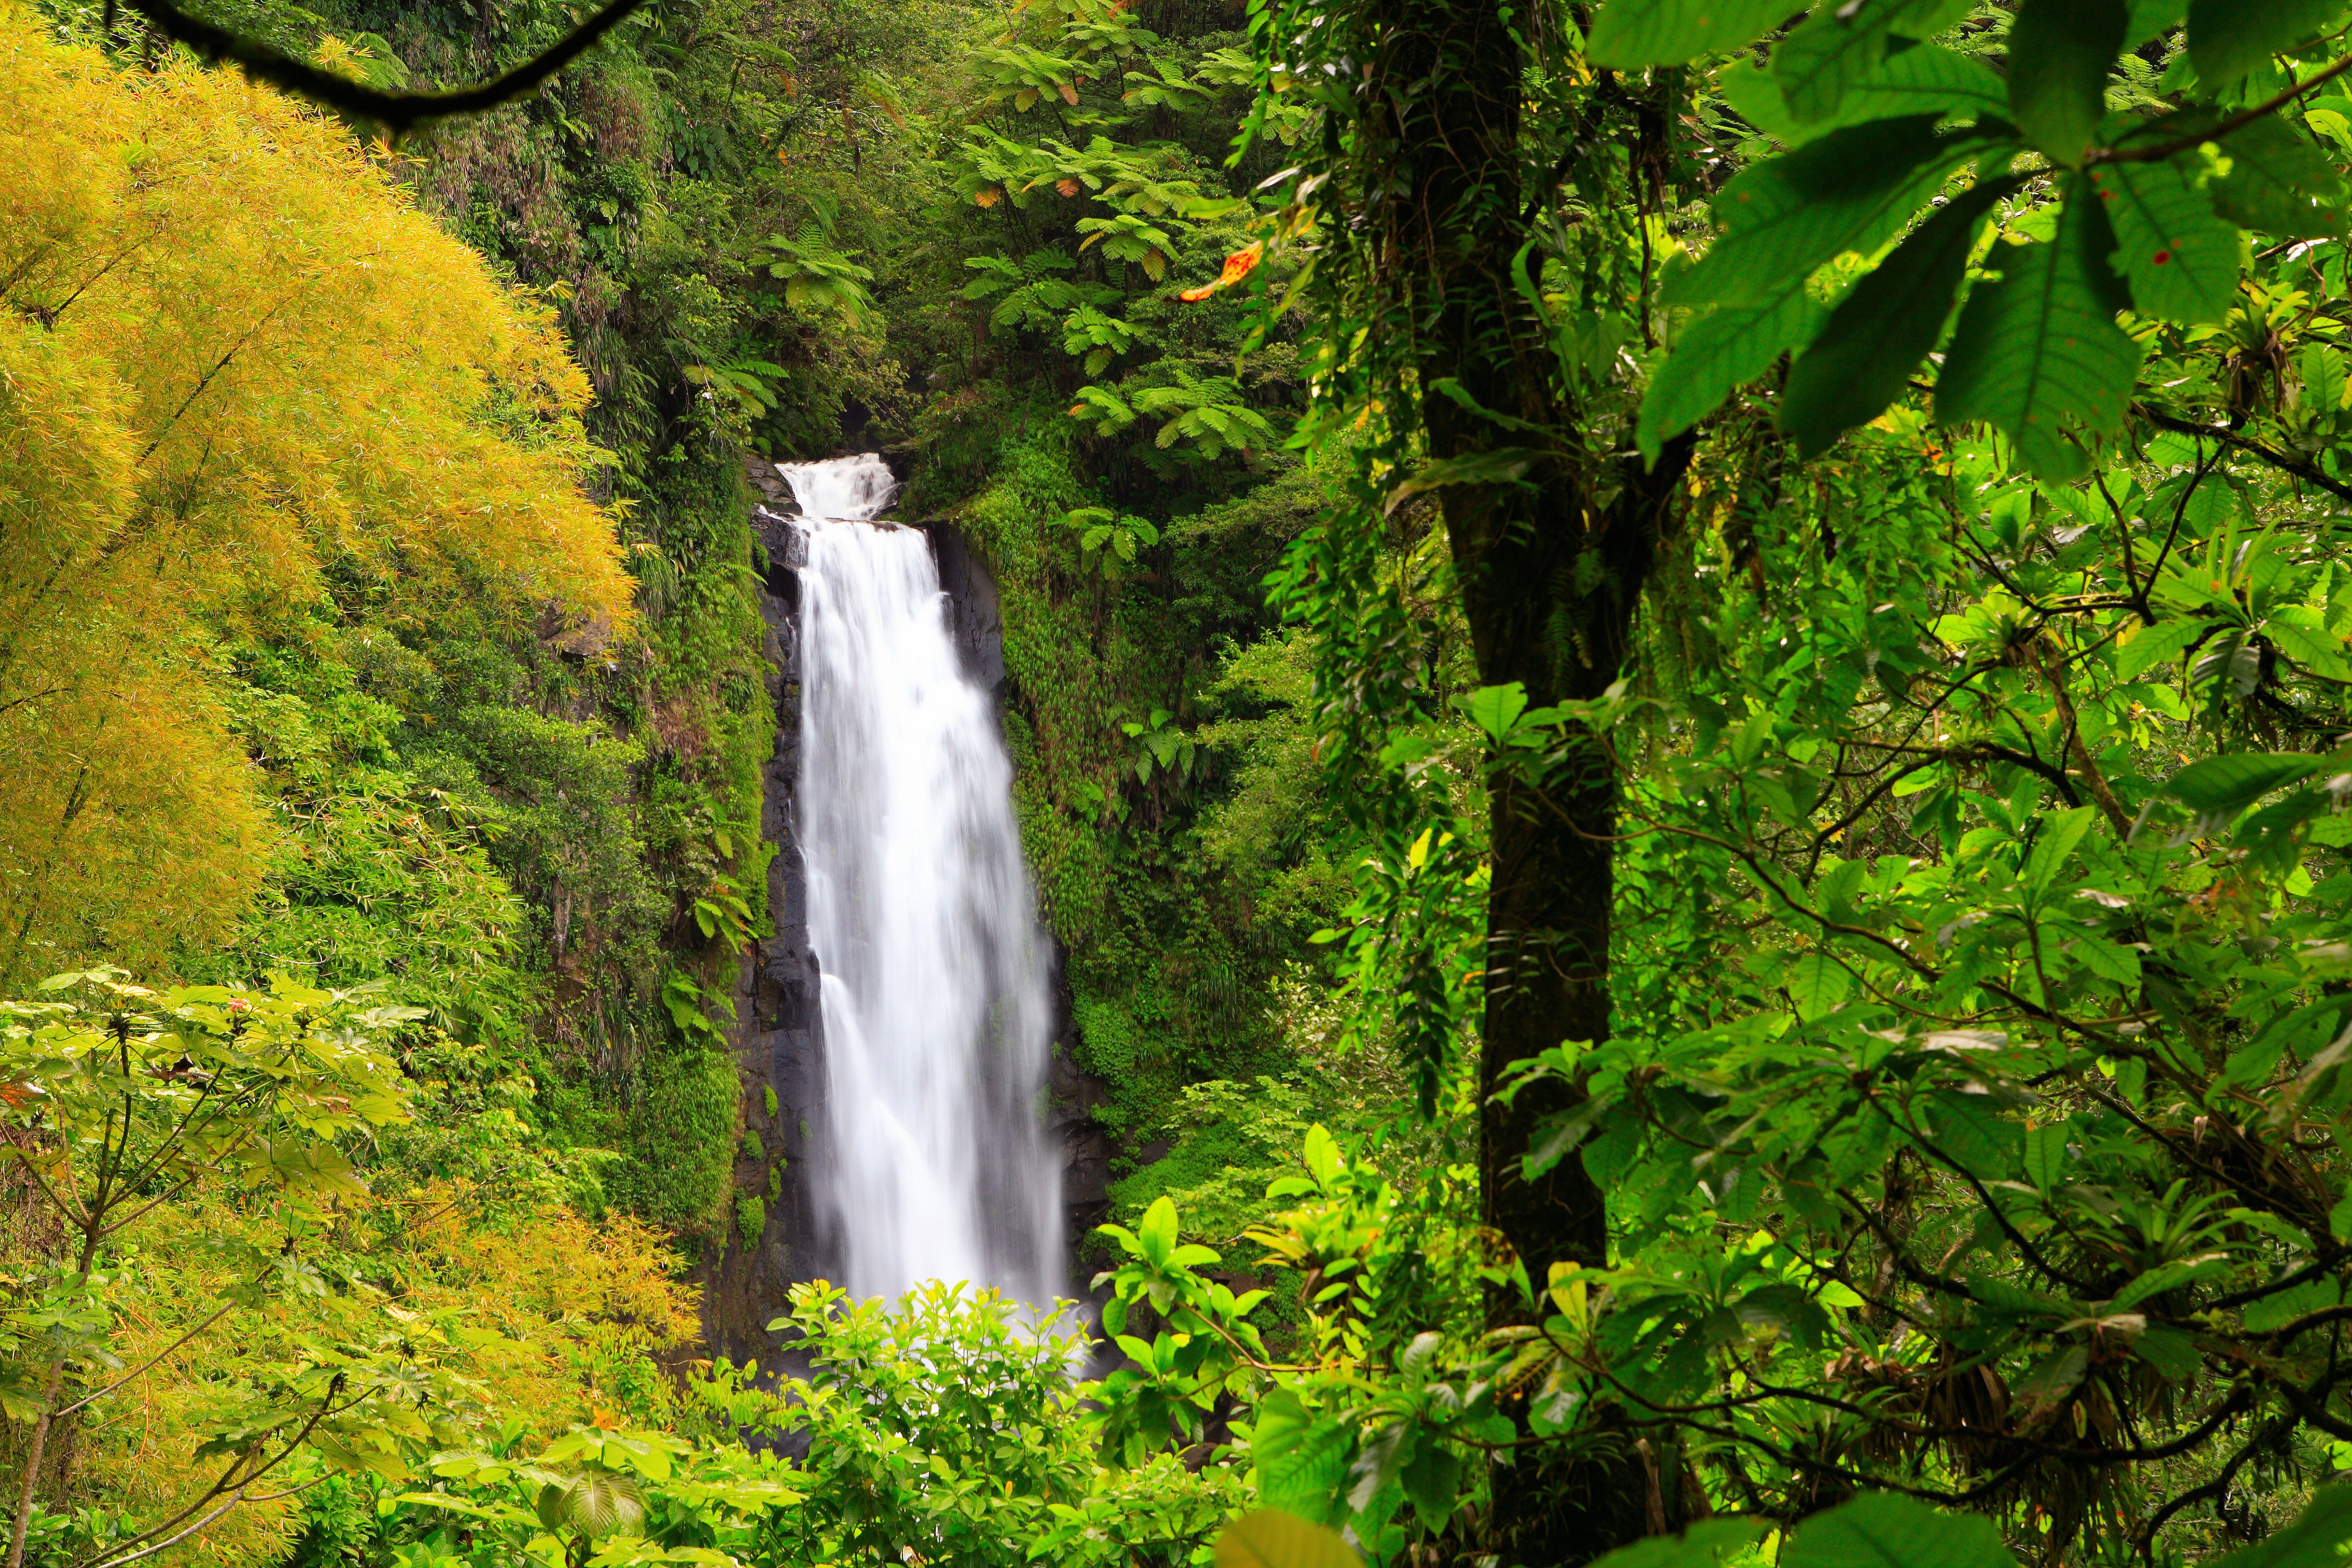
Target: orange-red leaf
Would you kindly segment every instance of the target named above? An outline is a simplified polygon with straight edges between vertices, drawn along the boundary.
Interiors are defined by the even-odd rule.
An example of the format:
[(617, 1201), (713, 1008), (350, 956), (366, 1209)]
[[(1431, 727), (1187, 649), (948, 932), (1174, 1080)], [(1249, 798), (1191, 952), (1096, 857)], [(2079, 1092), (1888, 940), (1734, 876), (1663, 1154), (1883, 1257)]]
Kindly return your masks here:
[(1262, 257), (1264, 243), (1260, 241), (1228, 256), (1218, 279), (1212, 283), (1181, 291), (1178, 298), (1187, 302), (1196, 302), (1206, 300), (1221, 289), (1243, 280), (1255, 268)]

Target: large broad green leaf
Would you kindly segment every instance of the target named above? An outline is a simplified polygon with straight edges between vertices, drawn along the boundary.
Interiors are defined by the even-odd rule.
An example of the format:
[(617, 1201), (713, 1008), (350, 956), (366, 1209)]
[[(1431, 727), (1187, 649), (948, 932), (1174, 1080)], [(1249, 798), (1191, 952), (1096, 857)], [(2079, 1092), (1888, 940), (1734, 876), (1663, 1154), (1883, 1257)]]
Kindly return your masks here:
[(1753, 166), (1727, 185), (1712, 205), (1727, 230), (1697, 266), (1668, 281), (1661, 297), (1674, 306), (1764, 302), (1786, 289), (1790, 272), (1805, 275), (1844, 250), (1872, 250), (1899, 230), (1958, 166), (2002, 144), (1999, 138), (1970, 132), (1939, 135), (1934, 112), (1841, 129), (1799, 149)]
[(1936, 112), (1840, 131), (1746, 171), (1717, 196), (1714, 210), (1728, 229), (1697, 267), (1669, 282), (1665, 301), (1677, 306), (1717, 305), (1716, 312), (1686, 329), (1645, 395), (1637, 429), (1637, 443), (1654, 460), (1660, 444), (1712, 411), (1733, 388), (1763, 373), (1782, 352), (1803, 342), (1821, 312), (1804, 289), (1811, 271), (1843, 251), (1873, 249), (1895, 232), (1941, 185), (1953, 169), (2005, 143), (1989, 133), (1936, 134)]
[(1989, 1097), (1946, 1089), (1935, 1090), (1926, 1100), (1934, 1148), (1980, 1180), (1995, 1180), (2013, 1175), (2021, 1159), (2021, 1129), (2001, 1117)]
[(1785, 349), (1806, 341), (1822, 309), (1806, 292), (1803, 274), (1790, 278), (1772, 299), (1757, 304), (1720, 306), (1686, 329), (1647, 387), (1637, 422), (1637, 442), (1646, 459), (1654, 462), (1664, 439), (1683, 431), (1714, 410), (1733, 389), (1763, 374)]
[(1778, 82), (1769, 69), (1751, 63), (1719, 72), (1717, 82), (1731, 107), (1758, 130), (1790, 147), (1800, 146), (1836, 130), (1877, 121), (1932, 113), (1943, 121), (2005, 120), (2010, 111), (2006, 87), (2001, 79), (1979, 60), (1940, 46), (1922, 44), (1891, 55), (1863, 79), (1849, 86), (1838, 113), (1819, 122), (1799, 122), (1789, 111)]
[(1972, 0), (1849, 0), (1848, 4), (1819, 5), (1774, 53), (1774, 70), (1791, 114), (1801, 122), (1822, 121), (1839, 112), (1846, 89), (1873, 73), (1896, 38), (1927, 39), (1958, 23), (1970, 12)]
[(1614, 1551), (1592, 1564), (1592, 1568), (1716, 1568), (1725, 1558), (1748, 1548), (1764, 1533), (1764, 1526), (1758, 1521), (1717, 1518), (1696, 1523), (1684, 1535), (1648, 1537)]
[(1780, 1568), (2016, 1568), (1994, 1522), (1979, 1514), (1942, 1512), (1916, 1500), (1887, 1493), (1866, 1494), (1801, 1523), (1781, 1555)]
[(2180, 25), (2186, 15), (2187, 0), (2131, 0), (2126, 43), (2126, 47), (2135, 47)]
[(2030, 899), (2039, 901), (2052, 890), (2068, 858), (2084, 839), (2097, 815), (2097, 807), (2086, 805), (2051, 816), (2042, 821), (2021, 877), (2021, 884)]
[(1499, 743), (1507, 736), (1528, 707), (1528, 701), (1523, 684), (1516, 681), (1503, 685), (1482, 687), (1462, 701), (1462, 706), (1471, 718), (1494, 741)]
[(2310, 39), (2345, 9), (2343, 0), (2190, 0), (2188, 9), (2188, 48), (2200, 80), (2210, 89), (2225, 88), (2265, 63), (2273, 54)]
[(2242, 245), (2237, 228), (2215, 215), (2211, 199), (2200, 184), (2198, 165), (2189, 157), (2150, 163), (2106, 164), (2092, 170), (2089, 176), (2101, 194), (2118, 241), (2117, 256), (2138, 312), (2189, 324), (2215, 323), (2224, 320), (2235, 297)]
[(2090, 145), (2105, 110), (2105, 88), (2109, 70), (2124, 43), (2130, 16), (2124, 0), (2024, 0), (2011, 30), (2009, 95), (2015, 122), (2033, 144), (2062, 165), (2075, 166)]
[(1779, 417), (1780, 428), (1796, 437), (1806, 456), (1817, 455), (1846, 430), (1874, 418), (1901, 394), (1912, 371), (1935, 346), (1948, 318), (1982, 219), (2021, 182), (2010, 178), (1979, 184), (1938, 210), (1875, 268), (1860, 280), (1832, 312), (1822, 332), (1790, 370)]
[(1855, 122), (1933, 110), (1950, 120), (2007, 115), (2008, 97), (2001, 79), (1979, 60), (1939, 46), (1924, 44), (1894, 54), (1865, 78), (1848, 88), (1841, 117)]
[(1794, 0), (1612, 0), (1594, 18), (1586, 54), (1596, 64), (1627, 68), (1679, 64), (1701, 55), (1722, 51), (1748, 42), (1805, 8)]
[(1360, 1560), (1335, 1531), (1278, 1510), (1260, 1509), (1238, 1517), (1219, 1535), (1214, 1551), (1215, 1568), (1360, 1568)]
[(2231, 753), (2205, 758), (2182, 769), (2164, 786), (2164, 792), (2202, 814), (2232, 816), (2276, 788), (2300, 782), (2319, 771), (2323, 760), (2307, 754)]
[(2339, 1483), (2316, 1487), (2307, 1507), (2294, 1524), (2274, 1531), (2257, 1543), (2210, 1561), (2210, 1568), (2338, 1568), (2344, 1560), (2344, 1546), (2352, 1541), (2352, 1485)]
[(1164, 1194), (1151, 1205), (1138, 1227), (1137, 1235), (1143, 1254), (1153, 1265), (1165, 1266), (1175, 1247), (1179, 1233), (1179, 1219), (1172, 1202)]
[(2028, 468), (2044, 479), (2067, 479), (2084, 470), (2086, 456), (2066, 437), (2070, 423), (2099, 435), (2120, 428), (2142, 351), (2113, 321), (2125, 292), (2109, 267), (2114, 231), (2086, 182), (2079, 175), (2068, 177), (2063, 205), (2053, 240), (2010, 250), (2000, 258), (2000, 278), (1977, 286), (1963, 311), (1937, 387), (1936, 412), (1946, 424), (1984, 419), (2010, 436)]
[(2298, 664), (2325, 678), (2337, 680), (2352, 679), (2352, 667), (2347, 663), (2347, 637), (2327, 628), (2324, 616), (2306, 607), (2291, 605), (2284, 607), (2263, 623), (2262, 632), (2279, 650)]
[(2168, 620), (2139, 629), (2129, 641), (2122, 644), (2114, 658), (2118, 679), (2132, 681), (2148, 669), (2179, 657), (2182, 652), (2204, 636), (2208, 624), (2192, 618)]
[(1460, 1458), (1426, 1433), (1397, 1475), (1408, 1498), (1425, 1527), (1433, 1531), (1441, 1531), (1455, 1509), (1461, 1477)]
[(2062, 1121), (2027, 1129), (2023, 1136), (2023, 1169), (2027, 1178), (2037, 1190), (2046, 1193), (2055, 1190), (2063, 1173), (2065, 1163), (2065, 1144), (2069, 1130), (2068, 1124)]
[(1268, 1397), (1261, 1405), (1253, 1448), (1261, 1498), (1268, 1503), (1299, 1514), (1323, 1517), (1346, 1477), (1350, 1443), (1347, 1432), (1332, 1417), (1313, 1418), (1295, 1394), (1284, 1389)]
[(1809, 953), (1800, 958), (1790, 968), (1788, 987), (1801, 1016), (1807, 1021), (1817, 1019), (1837, 1009), (1853, 991), (1853, 973), (1835, 959), (1822, 953)]
[(2344, 233), (2349, 202), (2342, 179), (2309, 137), (2278, 115), (2263, 117), (2230, 134), (2218, 144), (2231, 167), (2210, 185), (2214, 211), (2231, 223), (2284, 237), (2320, 237)]
[(593, 1537), (634, 1532), (643, 1521), (645, 1508), (642, 1494), (630, 1476), (594, 1468), (577, 1474), (566, 1483), (550, 1483), (538, 1494), (536, 1512), (546, 1526)]

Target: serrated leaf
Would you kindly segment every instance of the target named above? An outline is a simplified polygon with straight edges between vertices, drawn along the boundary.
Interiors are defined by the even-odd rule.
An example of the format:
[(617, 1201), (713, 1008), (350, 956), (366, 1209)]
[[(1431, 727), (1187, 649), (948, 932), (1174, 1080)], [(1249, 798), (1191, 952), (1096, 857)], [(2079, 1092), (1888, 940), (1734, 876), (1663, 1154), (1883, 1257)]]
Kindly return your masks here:
[(1844, 1505), (1812, 1517), (1800, 1524), (1781, 1554), (1780, 1568), (2016, 1568), (1996, 1524), (1981, 1514), (1945, 1512), (1912, 1499), (1881, 1493), (1864, 1495)]
[(2001, 277), (1976, 287), (1962, 312), (1936, 393), (1936, 416), (1946, 424), (1984, 419), (2010, 436), (2028, 468), (2045, 479), (2071, 479), (2088, 467), (2084, 454), (2066, 438), (2070, 424), (2096, 436), (2119, 429), (2143, 351), (2113, 321), (2124, 290), (2107, 265), (2114, 237), (2102, 207), (2080, 175), (2071, 175), (2053, 239), (2012, 249), (2000, 258)]
[(1713, 210), (1728, 230), (1696, 268), (1675, 279), (1664, 293), (1669, 304), (1717, 306), (1716, 311), (1685, 329), (1643, 396), (1636, 441), (1653, 459), (1664, 439), (1686, 428), (1717, 406), (1733, 388), (1764, 373), (1783, 351), (1805, 342), (1822, 311), (1805, 289), (1811, 271), (1844, 250), (1872, 250), (1898, 230), (1958, 165), (2000, 145), (1996, 139), (1972, 134), (1937, 136), (1931, 113), (1837, 132), (1746, 171), (1717, 195)]
[(1979, 184), (1937, 211), (1877, 267), (1862, 279), (1833, 310), (1820, 335), (1791, 367), (1778, 420), (1780, 428), (1796, 438), (1805, 456), (1818, 455), (1846, 430), (1873, 419), (1903, 393), (1911, 373), (1935, 346), (1948, 318), (1982, 219), (2021, 182), (2007, 178)]
[(1327, 1416), (1306, 1426), (1285, 1430), (1269, 1438), (1263, 1419), (1254, 1447), (1261, 1496), (1271, 1505), (1297, 1513), (1326, 1517), (1346, 1476), (1349, 1438), (1339, 1422)]
[(2224, 88), (2268, 63), (2271, 56), (2313, 37), (2344, 9), (2342, 0), (2189, 0), (2187, 16), (2189, 53), (2200, 82), (2210, 90)]
[(2072, 942), (2066, 951), (2097, 977), (2128, 987), (2137, 987), (2141, 984), (2142, 974), (2139, 954), (2131, 948), (2117, 946), (2096, 937), (2084, 936)]
[(2142, 626), (2130, 641), (2121, 645), (2115, 657), (2116, 675), (2120, 680), (2132, 681), (2154, 667), (2179, 658), (2205, 634), (2207, 624), (2192, 619), (2176, 619), (2158, 623), (2155, 626)]
[(1849, 4), (1820, 5), (1774, 52), (1773, 69), (1791, 114), (1801, 122), (1819, 121), (1837, 113), (1847, 88), (1867, 77), (1881, 63), (1894, 37), (1927, 39), (1968, 16), (1971, 0), (1849, 0)]
[(2092, 171), (2090, 177), (2105, 203), (2118, 242), (2117, 256), (2138, 312), (2189, 324), (2218, 323), (2226, 317), (2236, 297), (2241, 243), (2237, 227), (2219, 217), (2190, 159), (2177, 158), (2159, 162), (2106, 164)]
[(1946, 119), (1974, 119), (2008, 114), (2008, 91), (2000, 78), (1978, 59), (1939, 46), (1923, 44), (1890, 57), (1870, 74), (1848, 88), (1839, 119), (1858, 124), (1874, 120), (1932, 111)]
[(1585, 52), (1595, 64), (1628, 68), (1680, 64), (1704, 54), (1720, 52), (1754, 39), (1803, 8), (1792, 0), (1612, 0), (1595, 16)]
[(1980, 61), (1941, 46), (1921, 45), (1891, 56), (1868, 74), (1847, 88), (1838, 113), (1817, 122), (1799, 122), (1790, 115), (1778, 82), (1768, 68), (1749, 61), (1719, 72), (1717, 82), (1727, 104), (1759, 131), (1790, 147), (1799, 147), (1837, 130), (1877, 121), (1934, 113), (1940, 121), (1976, 121), (1989, 116), (2004, 120), (2009, 111), (2006, 83)]
[(2233, 816), (2270, 792), (2310, 777), (2320, 770), (2321, 759), (2310, 755), (2243, 752), (2211, 756), (2185, 767), (2165, 784), (2162, 791), (2203, 815)]
[(2217, 143), (2229, 161), (2229, 170), (2210, 182), (2213, 210), (2227, 222), (2282, 237), (2326, 237), (2345, 232), (2348, 201), (2342, 179), (2315, 144), (2276, 113), (2256, 121)]
[(2077, 166), (2092, 141), (2105, 111), (2105, 90), (2109, 68), (2122, 47), (2129, 20), (2125, 0), (2023, 0), (2009, 35), (2009, 99), (2015, 121), (2030, 142), (2063, 166)]

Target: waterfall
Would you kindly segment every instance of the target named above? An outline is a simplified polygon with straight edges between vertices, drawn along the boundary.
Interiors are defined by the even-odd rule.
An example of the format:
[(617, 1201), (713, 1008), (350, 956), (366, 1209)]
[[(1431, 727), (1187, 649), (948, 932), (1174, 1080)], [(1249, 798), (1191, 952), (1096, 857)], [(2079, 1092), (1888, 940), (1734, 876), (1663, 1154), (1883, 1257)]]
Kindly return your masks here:
[(803, 705), (801, 803), (810, 938), (820, 968), (826, 1111), (817, 1173), (819, 1199), (837, 1229), (846, 1288), (853, 1296), (894, 1298), (923, 1279), (968, 1280), (1043, 1306), (1065, 1292), (1059, 1159), (1042, 1124), (1053, 1021), (1047, 942), (1036, 916), (1011, 801), (1012, 774), (989, 693), (964, 671), (950, 633), (937, 564), (923, 531), (875, 520), (897, 488), (887, 467), (873, 456), (780, 466), (801, 511)]

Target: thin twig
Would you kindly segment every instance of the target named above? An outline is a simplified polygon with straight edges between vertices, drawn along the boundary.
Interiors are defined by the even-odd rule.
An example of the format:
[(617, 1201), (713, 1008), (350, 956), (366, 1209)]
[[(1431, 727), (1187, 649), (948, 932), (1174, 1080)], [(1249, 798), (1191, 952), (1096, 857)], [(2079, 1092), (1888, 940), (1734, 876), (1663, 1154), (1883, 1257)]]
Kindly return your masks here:
[(213, 1315), (188, 1331), (166, 1348), (113, 1383), (55, 1411), (53, 1416), (60, 1418), (128, 1384), (209, 1328), (234, 1309), (232, 1303), (224, 1306)]
[(2110, 147), (2095, 150), (2085, 158), (2085, 164), (2158, 162), (2212, 141), (2220, 140), (2266, 116), (2321, 85), (2352, 68), (2352, 56), (2347, 56), (2300, 83), (2294, 83), (2261, 103), (2231, 116), (2209, 130), (2145, 148)]

